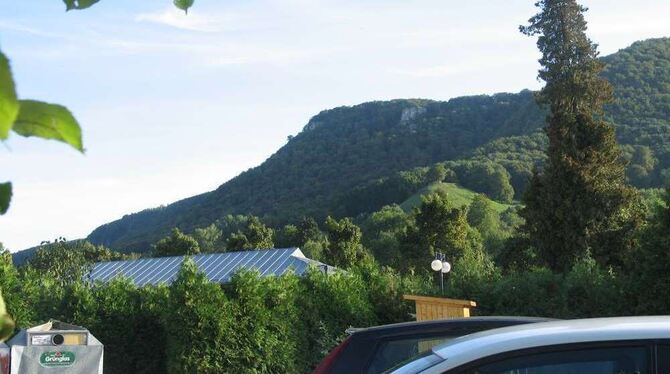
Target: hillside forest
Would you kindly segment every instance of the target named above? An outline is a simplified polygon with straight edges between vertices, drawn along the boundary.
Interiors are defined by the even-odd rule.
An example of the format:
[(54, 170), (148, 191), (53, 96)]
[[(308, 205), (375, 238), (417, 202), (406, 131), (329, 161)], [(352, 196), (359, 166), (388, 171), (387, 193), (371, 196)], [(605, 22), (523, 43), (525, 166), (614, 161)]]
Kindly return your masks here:
[[(542, 167), (546, 158), (547, 137), (544, 131), (547, 107), (536, 103), (534, 91), (523, 91), (515, 94), (506, 93), (455, 98), (445, 102), (426, 100), (398, 100), (368, 103), (323, 111), (312, 118), (300, 133), (290, 137), (286, 144), (259, 166), (248, 170), (212, 191), (164, 206), (132, 214), (97, 228), (87, 238), (90, 242), (124, 252), (144, 252), (176, 227), (187, 233), (215, 224), (226, 230), (224, 221), (228, 215), (255, 215), (275, 229), (298, 222), (304, 217), (312, 217), (322, 223), (329, 215), (337, 218), (367, 216), (389, 205), (402, 203), (427, 185), (424, 175), (433, 166), (442, 164), (447, 170), (446, 180), (502, 203), (520, 202), (534, 168)], [(618, 52), (600, 59), (605, 69), (599, 74), (613, 85), (614, 98), (603, 106), (605, 119), (615, 127), (617, 140), (627, 165), (626, 176), (630, 184), (641, 189), (663, 188), (670, 180), (670, 97), (670, 38), (662, 38), (637, 42)]]

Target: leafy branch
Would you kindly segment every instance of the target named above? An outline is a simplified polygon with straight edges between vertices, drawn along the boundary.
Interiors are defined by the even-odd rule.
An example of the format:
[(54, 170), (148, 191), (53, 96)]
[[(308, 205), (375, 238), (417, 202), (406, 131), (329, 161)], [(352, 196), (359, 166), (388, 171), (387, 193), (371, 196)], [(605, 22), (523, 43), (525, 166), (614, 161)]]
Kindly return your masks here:
[[(63, 142), (83, 153), (84, 151), (80, 125), (68, 109), (62, 106), (34, 100), (19, 100), (16, 92), (9, 62), (5, 55), (0, 52), (0, 141), (6, 140), (12, 132), (25, 137), (37, 137), (45, 139), (51, 139)], [(12, 186), (10, 182), (0, 183), (0, 214), (4, 214), (8, 209), (12, 194)]]
[[(69, 145), (83, 153), (84, 149), (83, 145), (81, 127), (70, 111), (65, 106), (32, 100), (19, 100), (16, 89), (8, 58), (0, 50), (0, 142), (5, 141), (12, 132), (18, 135), (26, 137), (36, 137), (60, 141)], [(7, 312), (4, 301), (0, 292), (0, 342), (10, 336), (14, 329), (14, 322)], [(5, 214), (9, 208), (12, 195), (12, 186), (11, 182), (0, 183), (0, 215)], [(101, 0), (63, 0), (66, 6), (66, 11), (87, 9)], [(188, 9), (193, 5), (194, 0), (173, 0), (174, 5), (187, 13)]]
[[(64, 106), (32, 100), (19, 100), (16, 90), (8, 58), (0, 50), (0, 141), (6, 140), (12, 132), (25, 137), (36, 137), (57, 140), (68, 144), (79, 151), (84, 152), (81, 129), (77, 121), (70, 111)], [(10, 182), (0, 183), (0, 215), (5, 214), (9, 207), (12, 195), (12, 186)], [(101, 0), (63, 0), (66, 6), (66, 11), (86, 9), (97, 3)], [(194, 0), (173, 0), (173, 4), (178, 8), (186, 12), (194, 4)]]

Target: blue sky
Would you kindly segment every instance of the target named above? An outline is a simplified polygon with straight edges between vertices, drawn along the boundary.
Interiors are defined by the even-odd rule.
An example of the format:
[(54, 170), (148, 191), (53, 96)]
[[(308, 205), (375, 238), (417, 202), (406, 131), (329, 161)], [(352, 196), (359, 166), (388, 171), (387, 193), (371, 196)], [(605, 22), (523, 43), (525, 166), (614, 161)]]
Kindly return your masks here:
[[(246, 169), (258, 165), (286, 142), (287, 135), (296, 135), (313, 115), (324, 109), (370, 101), (398, 98), (426, 98), (444, 100), (457, 96), (538, 88), (535, 40), (520, 35), (516, 28), (536, 12), (532, 0), (243, 0), (198, 0), (187, 16), (172, 7), (170, 0), (104, 0), (87, 11), (66, 13), (59, 0), (0, 1), (0, 48), (11, 60), (20, 97), (65, 104), (73, 111), (83, 127), (86, 156), (58, 143), (12, 137), (0, 149), (0, 181), (12, 180), (16, 192), (9, 213), (0, 217), (0, 241), (13, 252), (62, 235), (69, 239), (84, 237), (97, 226), (136, 211), (168, 203), (212, 189)], [(588, 6), (589, 35), (599, 44), (602, 54), (609, 54), (637, 40), (670, 35), (670, 3), (666, 0), (592, 0), (582, 2)]]

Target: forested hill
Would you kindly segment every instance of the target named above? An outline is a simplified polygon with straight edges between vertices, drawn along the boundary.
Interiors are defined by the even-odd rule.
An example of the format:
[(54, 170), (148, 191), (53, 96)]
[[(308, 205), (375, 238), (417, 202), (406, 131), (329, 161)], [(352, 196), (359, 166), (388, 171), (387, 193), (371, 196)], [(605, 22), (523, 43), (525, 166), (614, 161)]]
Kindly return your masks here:
[[(323, 111), (311, 119), (301, 132), (258, 167), (246, 171), (215, 190), (162, 207), (131, 214), (94, 230), (88, 238), (91, 242), (122, 250), (144, 250), (175, 226), (187, 231), (207, 225), (228, 214), (252, 214), (260, 216), (270, 223), (281, 223), (298, 219), (303, 216), (323, 217), (328, 214), (355, 214), (367, 211), (350, 202), (357, 201), (356, 193), (373, 191), (404, 171), (446, 161), (445, 165), (456, 173), (460, 183), (471, 179), (472, 189), (477, 190), (482, 181), (473, 180), (472, 167), (486, 162), (486, 168), (507, 178), (518, 196), (533, 165), (542, 161), (543, 136), (538, 133), (544, 122), (544, 115), (534, 102), (532, 91), (523, 91), (515, 94), (507, 93), (456, 98), (445, 102), (425, 100), (398, 100), (369, 103)], [(607, 108), (607, 116), (617, 127), (618, 137), (631, 164), (628, 177), (640, 187), (657, 186), (670, 179), (670, 47), (670, 38), (644, 40), (603, 59), (607, 64), (605, 74), (615, 87), (616, 101)]]

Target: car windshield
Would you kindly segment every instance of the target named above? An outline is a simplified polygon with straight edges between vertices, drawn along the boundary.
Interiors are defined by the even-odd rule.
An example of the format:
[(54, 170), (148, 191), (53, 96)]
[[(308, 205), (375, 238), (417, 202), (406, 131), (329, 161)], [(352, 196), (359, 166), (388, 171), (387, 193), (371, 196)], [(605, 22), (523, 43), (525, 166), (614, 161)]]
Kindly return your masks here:
[(417, 373), (428, 368), (432, 367), (438, 363), (443, 361), (443, 359), (435, 354), (431, 351), (429, 351), (408, 359), (400, 363), (394, 367), (384, 372), (386, 374), (404, 374)]
[(453, 338), (447, 337), (426, 337), (422, 338), (413, 338), (383, 342), (376, 351), (373, 359), (368, 370), (368, 374), (374, 374), (381, 373), (393, 367), (402, 362), (406, 362), (407, 360), (429, 351), (435, 346), (450, 340)]

